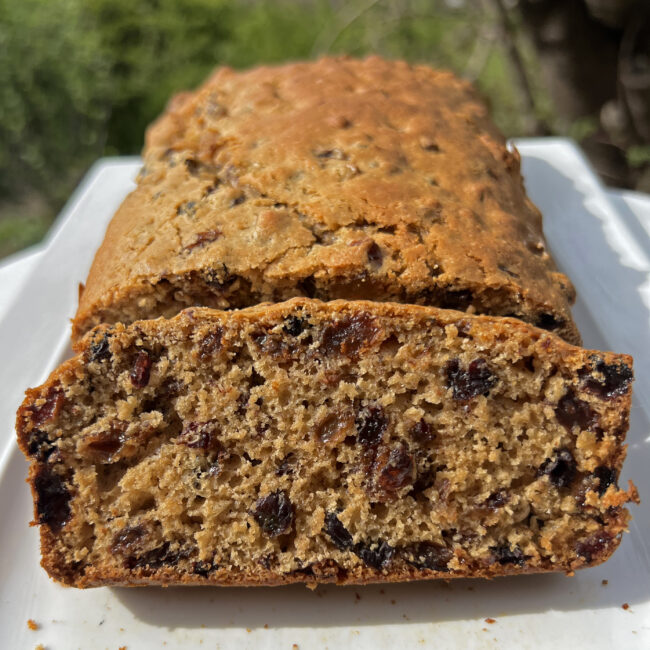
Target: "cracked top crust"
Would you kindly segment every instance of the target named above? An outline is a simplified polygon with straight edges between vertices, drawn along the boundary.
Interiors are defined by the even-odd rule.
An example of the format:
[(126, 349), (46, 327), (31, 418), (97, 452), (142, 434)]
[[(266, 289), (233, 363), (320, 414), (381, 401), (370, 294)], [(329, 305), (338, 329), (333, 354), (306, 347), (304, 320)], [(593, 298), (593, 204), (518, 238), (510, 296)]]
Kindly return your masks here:
[(515, 316), (555, 332), (576, 344), (580, 337), (568, 311), (575, 293), (568, 279), (557, 270), (544, 245), (540, 214), (524, 193), (517, 151), (510, 151), (471, 86), (448, 73), (372, 57), (363, 61), (338, 58), (237, 72), (221, 67), (197, 92), (178, 95), (147, 133), (143, 168), (136, 188), (118, 210), (93, 263), (73, 326), (73, 339), (100, 322), (129, 322), (139, 319), (173, 315), (189, 305), (229, 308), (299, 296), (405, 302), (455, 308), (478, 313)]

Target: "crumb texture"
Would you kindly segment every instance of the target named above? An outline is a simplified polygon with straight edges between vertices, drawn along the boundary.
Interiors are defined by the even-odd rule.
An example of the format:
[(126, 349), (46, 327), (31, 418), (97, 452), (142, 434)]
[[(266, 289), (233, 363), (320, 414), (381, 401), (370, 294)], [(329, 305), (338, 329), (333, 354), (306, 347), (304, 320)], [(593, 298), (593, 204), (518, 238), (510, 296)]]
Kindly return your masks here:
[(632, 374), (630, 357), (575, 348), (556, 336), (513, 319), (474, 316), (455, 311), (388, 303), (298, 300), (235, 311), (189, 308), (174, 318), (97, 327), (77, 345), (77, 355), (54, 372), (43, 386), (29, 391), (17, 417), (19, 444), (30, 461), (36, 520), (40, 525), (44, 566), (58, 581), (82, 587), (109, 584), (212, 584), (351, 583), (572, 570), (603, 561), (614, 551), (629, 520), (624, 504), (636, 496), (617, 487), (629, 412)]
[(568, 311), (575, 293), (568, 279), (557, 270), (545, 247), (540, 214), (525, 195), (516, 151), (510, 151), (471, 86), (446, 72), (371, 57), (365, 60), (331, 59), (237, 72), (222, 68), (197, 91), (177, 96), (148, 133), (137, 189), (127, 198), (115, 216), (92, 266), (74, 323), (75, 339), (97, 324), (173, 316), (185, 307), (200, 306), (229, 309), (299, 296), (322, 299), (364, 299), (431, 305), (484, 314), (515, 316), (578, 343), (580, 337)]

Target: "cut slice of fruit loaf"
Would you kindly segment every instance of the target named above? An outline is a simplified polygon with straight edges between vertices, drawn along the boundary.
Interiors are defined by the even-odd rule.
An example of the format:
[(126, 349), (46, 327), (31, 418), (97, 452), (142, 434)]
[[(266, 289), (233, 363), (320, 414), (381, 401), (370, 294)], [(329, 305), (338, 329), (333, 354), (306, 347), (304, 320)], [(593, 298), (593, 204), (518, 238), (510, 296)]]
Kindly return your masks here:
[(455, 311), (390, 303), (296, 300), (227, 312), (202, 308), (188, 309), (173, 318), (97, 327), (77, 345), (76, 356), (57, 369), (42, 387), (29, 390), (17, 418), (19, 445), (30, 461), (36, 523), (40, 524), (43, 565), (56, 580), (75, 586), (166, 584), (240, 585), (326, 582), (353, 583), (567, 571), (605, 561), (617, 547), (630, 517), (623, 504), (637, 498), (633, 485), (625, 492), (616, 485), (625, 454), (632, 376), (630, 356), (582, 350), (549, 333), (515, 319), (468, 315)]

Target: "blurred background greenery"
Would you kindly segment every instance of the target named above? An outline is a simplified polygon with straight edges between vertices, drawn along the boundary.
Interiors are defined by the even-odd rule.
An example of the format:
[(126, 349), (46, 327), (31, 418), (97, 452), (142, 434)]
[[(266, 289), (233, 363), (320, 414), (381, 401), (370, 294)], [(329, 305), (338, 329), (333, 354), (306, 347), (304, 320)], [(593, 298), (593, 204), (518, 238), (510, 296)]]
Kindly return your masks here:
[(242, 68), (259, 63), (311, 58), (327, 53), (378, 54), (446, 67), (475, 82), (489, 102), (496, 122), (508, 136), (566, 134), (580, 141), (607, 183), (647, 190), (650, 186), (650, 69), (648, 3), (625, 0), (347, 0), (0, 0), (0, 258), (40, 240), (89, 166), (100, 156), (138, 154), (145, 130), (175, 91), (197, 86), (217, 64)]

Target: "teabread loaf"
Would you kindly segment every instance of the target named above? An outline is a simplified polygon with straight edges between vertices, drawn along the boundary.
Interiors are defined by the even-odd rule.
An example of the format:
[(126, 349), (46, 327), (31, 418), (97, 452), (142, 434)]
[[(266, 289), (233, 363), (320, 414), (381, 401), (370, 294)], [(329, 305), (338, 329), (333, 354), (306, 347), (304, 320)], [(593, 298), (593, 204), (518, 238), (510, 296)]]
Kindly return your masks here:
[(476, 313), (517, 317), (579, 343), (579, 335), (569, 312), (575, 290), (549, 257), (542, 233), (541, 215), (525, 195), (516, 151), (510, 151), (471, 86), (446, 72), (371, 58), (364, 60), (332, 59), (238, 72), (221, 68), (197, 93), (180, 95), (148, 133), (138, 187), (124, 202), (111, 223), (91, 269), (74, 323), (74, 339), (98, 324), (172, 316), (188, 306), (239, 308), (266, 301), (277, 302), (297, 296), (323, 299), (363, 299), (432, 305)]
[(392, 303), (298, 300), (232, 311), (190, 308), (173, 318), (97, 327), (77, 345), (77, 355), (54, 372), (43, 386), (29, 391), (17, 417), (19, 445), (30, 461), (36, 523), (40, 524), (43, 566), (57, 581), (76, 586), (159, 584), (270, 585), (297, 582), (361, 583), (573, 570), (605, 561), (617, 547), (630, 517), (623, 504), (637, 498), (632, 484), (627, 492), (617, 487), (629, 414), (632, 373), (630, 356), (582, 350), (545, 331), (516, 320)]

